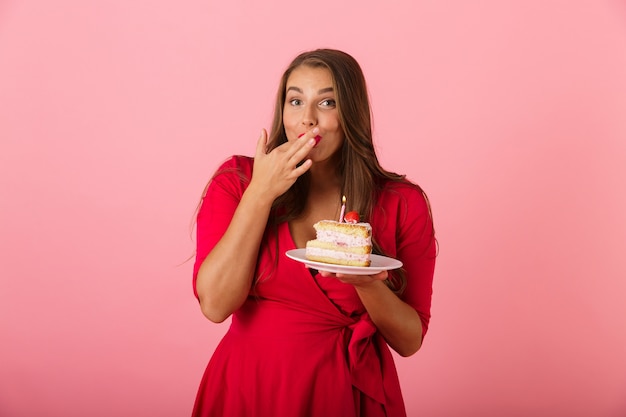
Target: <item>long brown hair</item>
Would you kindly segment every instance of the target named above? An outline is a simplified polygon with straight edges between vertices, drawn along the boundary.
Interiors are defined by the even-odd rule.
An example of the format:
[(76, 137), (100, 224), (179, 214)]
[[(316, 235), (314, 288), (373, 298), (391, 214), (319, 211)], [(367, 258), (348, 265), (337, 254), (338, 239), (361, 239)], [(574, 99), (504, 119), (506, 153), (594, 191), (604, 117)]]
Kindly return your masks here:
[[(372, 136), (371, 113), (366, 83), (361, 67), (353, 57), (342, 51), (330, 49), (319, 49), (302, 53), (295, 58), (282, 75), (277, 92), (273, 120), (268, 143), (268, 152), (287, 141), (283, 123), (283, 111), (285, 103), (287, 81), (292, 72), (302, 65), (314, 68), (325, 68), (330, 71), (336, 98), (339, 119), (345, 138), (342, 149), (339, 171), (341, 178), (341, 195), (349, 196), (346, 209), (357, 211), (365, 222), (369, 220), (374, 203), (372, 196), (384, 180), (403, 181), (404, 176), (384, 170), (381, 166), (375, 152)], [(289, 190), (275, 200), (274, 207), (284, 209), (276, 220), (280, 222), (290, 220), (301, 214), (304, 209), (309, 186), (309, 177), (308, 173), (301, 176)]]

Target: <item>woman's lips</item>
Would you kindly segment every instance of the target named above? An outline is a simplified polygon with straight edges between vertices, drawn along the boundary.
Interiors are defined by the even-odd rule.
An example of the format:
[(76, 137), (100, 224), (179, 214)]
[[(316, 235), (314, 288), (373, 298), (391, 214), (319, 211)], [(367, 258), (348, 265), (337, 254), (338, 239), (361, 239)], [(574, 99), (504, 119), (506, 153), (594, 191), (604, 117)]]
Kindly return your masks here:
[[(317, 134), (314, 138), (316, 143), (314, 147), (317, 146), (322, 139), (322, 136), (318, 135)], [(306, 132), (299, 134), (298, 137), (299, 138), (306, 134)]]

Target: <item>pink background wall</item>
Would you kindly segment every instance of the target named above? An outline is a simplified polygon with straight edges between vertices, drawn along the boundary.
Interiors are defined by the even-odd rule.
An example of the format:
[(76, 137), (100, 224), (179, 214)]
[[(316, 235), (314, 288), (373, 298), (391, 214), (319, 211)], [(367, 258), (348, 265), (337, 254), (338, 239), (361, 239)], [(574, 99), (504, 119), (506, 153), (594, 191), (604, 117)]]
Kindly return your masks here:
[(359, 1), (252, 1), (60, 0), (56, 2), (4, 0), (0, 7), (0, 415), (6, 417), (188, 416), (201, 374), (226, 325), (214, 325), (202, 318), (191, 291), (191, 262), (183, 263), (194, 251), (189, 225), (203, 186), (219, 162), (233, 153), (252, 154), (259, 129), (269, 125), (275, 88), (284, 65), (299, 51), (317, 47), (344, 48), (361, 62), (371, 88), (377, 144), (383, 164), (422, 184), (432, 200), (440, 245), (431, 327), (422, 350), (410, 358), (396, 358), (410, 416), (519, 416), (616, 417), (626, 415), (626, 65), (626, 4), (616, 1), (405, 1), (366, 6)]

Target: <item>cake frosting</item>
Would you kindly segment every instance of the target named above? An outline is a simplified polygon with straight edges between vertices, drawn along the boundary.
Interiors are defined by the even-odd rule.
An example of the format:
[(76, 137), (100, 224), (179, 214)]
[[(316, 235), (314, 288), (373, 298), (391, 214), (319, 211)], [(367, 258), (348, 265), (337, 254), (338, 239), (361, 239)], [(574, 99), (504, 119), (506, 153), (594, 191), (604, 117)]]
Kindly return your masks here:
[(313, 224), (316, 231), (316, 239), (307, 242), (305, 254), (306, 258), (313, 261), (342, 265), (357, 266), (369, 266), (371, 262), (370, 257), (372, 246), (371, 240), (372, 232), (371, 224), (362, 222), (354, 223), (346, 223), (329, 220), (323, 220)]

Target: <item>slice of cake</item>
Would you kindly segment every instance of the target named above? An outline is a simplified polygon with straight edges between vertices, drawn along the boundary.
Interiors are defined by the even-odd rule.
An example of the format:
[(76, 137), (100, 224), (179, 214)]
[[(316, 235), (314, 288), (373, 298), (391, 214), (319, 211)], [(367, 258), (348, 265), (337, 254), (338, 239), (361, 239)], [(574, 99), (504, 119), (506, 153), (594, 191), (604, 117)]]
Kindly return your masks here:
[(307, 242), (305, 254), (306, 258), (312, 261), (351, 266), (370, 266), (370, 256), (372, 249), (371, 237), (372, 231), (370, 223), (346, 223), (329, 220), (322, 220), (313, 225), (316, 231), (316, 239)]

